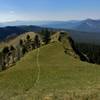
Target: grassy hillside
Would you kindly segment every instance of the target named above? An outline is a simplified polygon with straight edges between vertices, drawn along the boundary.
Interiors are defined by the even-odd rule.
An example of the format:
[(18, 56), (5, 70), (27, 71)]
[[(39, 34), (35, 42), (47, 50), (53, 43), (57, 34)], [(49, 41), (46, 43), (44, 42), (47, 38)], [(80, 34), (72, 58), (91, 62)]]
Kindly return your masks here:
[(4, 42), (1, 42), (0, 44), (0, 48), (2, 48), (6, 46), (13, 45), (17, 45), (18, 44), (20, 39), (26, 39), (26, 36), (29, 35), (30, 35), (30, 36), (33, 40), (36, 33), (32, 32), (28, 32), (23, 34), (22, 34), (18, 36), (17, 37)]
[(65, 55), (62, 43), (56, 42), (55, 42), (48, 45), (44, 46), (29, 53), (16, 64), (16, 65), (9, 69), (5, 71), (0, 73), (0, 100), (100, 100), (100, 76), (100, 66), (91, 64), (85, 62), (81, 62), (79, 59), (75, 59), (72, 55), (66, 54)]

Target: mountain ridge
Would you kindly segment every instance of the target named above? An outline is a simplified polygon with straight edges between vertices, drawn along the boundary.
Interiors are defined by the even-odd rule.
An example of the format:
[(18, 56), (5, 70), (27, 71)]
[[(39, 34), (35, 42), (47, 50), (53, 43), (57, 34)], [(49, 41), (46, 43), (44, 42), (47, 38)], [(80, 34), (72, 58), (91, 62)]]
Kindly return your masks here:
[[(75, 59), (72, 55), (66, 54), (64, 53), (64, 49), (61, 42), (54, 42), (39, 48), (40, 50), (39, 57), (40, 71), (40, 75), (39, 80), (35, 86), (34, 85), (38, 76), (38, 70), (36, 62), (37, 58), (38, 49), (36, 49), (25, 55), (20, 61), (16, 63), (16, 65), (10, 68), (6, 71), (0, 73), (0, 81), (1, 79), (0, 86), (1, 90), (0, 95), (0, 99), (5, 99), (13, 100), (11, 99), (17, 100), (21, 100), (22, 98), (30, 100), (37, 100), (41, 99), (46, 100), (50, 100), (44, 98), (49, 98), (52, 100), (57, 100), (63, 98), (68, 99), (66, 98), (79, 99), (90, 98), (100, 100), (97, 98), (100, 98), (99, 84), (100, 84), (99, 78), (100, 72), (100, 68), (99, 66), (94, 64), (90, 64), (86, 62), (83, 62), (78, 59)], [(70, 49), (70, 45), (68, 42), (64, 44)], [(5, 95), (6, 92), (6, 97)]]
[(100, 19), (88, 19), (90, 18), (83, 20), (76, 20), (62, 21), (16, 21), (1, 23), (0, 24), (1, 27), (10, 26), (16, 26), (29, 25), (33, 25), (43, 27), (51, 28), (64, 29), (71, 29), (79, 31), (92, 32), (100, 32), (100, 26), (99, 28), (100, 24)]

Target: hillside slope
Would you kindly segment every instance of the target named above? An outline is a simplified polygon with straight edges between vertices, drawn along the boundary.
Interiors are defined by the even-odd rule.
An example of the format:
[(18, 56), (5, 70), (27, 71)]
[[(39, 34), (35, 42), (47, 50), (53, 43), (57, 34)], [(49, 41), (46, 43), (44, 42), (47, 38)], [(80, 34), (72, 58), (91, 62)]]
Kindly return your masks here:
[(34, 38), (36, 34), (35, 32), (27, 32), (25, 33), (24, 33), (14, 38), (7, 40), (3, 42), (0, 42), (0, 48), (4, 48), (3, 47), (12, 45), (15, 46), (19, 44), (19, 40), (21, 39), (25, 40), (28, 34), (29, 36), (30, 34), (31, 39), (35, 39)]
[(99, 100), (100, 98), (100, 94), (99, 96), (100, 90), (99, 91), (100, 87), (100, 67), (97, 65), (90, 64), (86, 62), (83, 62), (78, 59), (75, 59), (72, 55), (66, 54), (65, 55), (64, 49), (62, 43), (58, 42), (53, 42), (55, 43), (51, 43), (48, 45), (44, 46), (39, 49), (34, 50), (21, 59), (16, 65), (9, 69), (5, 71), (0, 73), (0, 100), (47, 100), (94, 100)]

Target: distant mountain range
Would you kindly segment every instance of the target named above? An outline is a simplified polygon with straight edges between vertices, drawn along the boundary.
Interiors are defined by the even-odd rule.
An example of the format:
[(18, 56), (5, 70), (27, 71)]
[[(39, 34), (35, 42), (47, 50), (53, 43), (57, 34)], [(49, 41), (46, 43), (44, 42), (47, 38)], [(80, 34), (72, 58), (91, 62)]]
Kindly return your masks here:
[(48, 24), (44, 25), (44, 27), (58, 28), (65, 29), (70, 29), (78, 31), (91, 32), (100, 32), (100, 20), (86, 19), (87, 20), (77, 21), (70, 21), (62, 22), (64, 21), (60, 22), (52, 22)]
[(100, 32), (100, 20), (86, 19), (87, 20), (76, 21), (78, 20), (66, 21), (17, 21), (4, 23), (0, 23), (1, 28), (2, 27), (9, 26), (13, 26), (28, 25), (33, 25), (45, 27), (50, 28), (65, 29), (69, 29), (78, 31), (91, 32)]
[[(37, 26), (32, 25), (30, 26), (9, 26), (0, 28), (0, 41), (11, 39), (21, 34), (24, 34), (26, 32), (40, 32), (43, 28), (44, 30), (44, 28)], [(67, 31), (65, 32), (69, 33), (70, 36), (77, 42), (91, 43), (94, 44), (100, 44), (100, 33), (98, 32), (90, 32), (76, 31), (71, 29), (67, 30), (69, 29), (55, 29), (49, 28), (49, 30), (60, 31)]]
[(4, 40), (10, 37), (10, 38), (22, 34), (26, 32), (32, 31), (35, 32), (39, 32), (44, 28), (46, 27), (50, 29), (51, 30), (60, 30), (68, 32), (76, 42), (83, 42), (95, 44), (100, 44), (100, 20), (86, 19), (87, 20), (77, 21), (72, 20), (74, 21), (32, 21), (34, 22), (30, 21), (17, 21), (13, 22), (1, 23), (0, 26), (0, 41)]
[(88, 20), (81, 21), (79, 25), (77, 27), (76, 25), (74, 29), (81, 31), (92, 32), (100, 32), (100, 20), (86, 19)]

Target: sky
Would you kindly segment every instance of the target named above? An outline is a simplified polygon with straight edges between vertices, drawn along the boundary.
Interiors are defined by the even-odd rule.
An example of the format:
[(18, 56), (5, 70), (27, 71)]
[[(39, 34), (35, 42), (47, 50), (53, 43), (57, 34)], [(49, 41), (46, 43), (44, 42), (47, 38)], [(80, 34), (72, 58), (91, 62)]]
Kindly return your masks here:
[(30, 20), (34, 21), (43, 20), (53, 20), (57, 21), (78, 20), (85, 19), (87, 18), (100, 19), (100, 0), (0, 0), (0, 22), (14, 21), (19, 20)]

